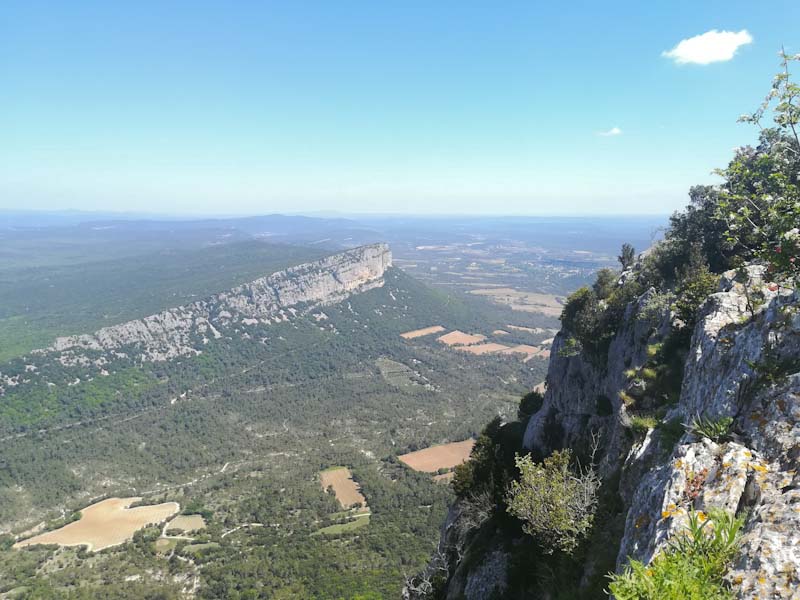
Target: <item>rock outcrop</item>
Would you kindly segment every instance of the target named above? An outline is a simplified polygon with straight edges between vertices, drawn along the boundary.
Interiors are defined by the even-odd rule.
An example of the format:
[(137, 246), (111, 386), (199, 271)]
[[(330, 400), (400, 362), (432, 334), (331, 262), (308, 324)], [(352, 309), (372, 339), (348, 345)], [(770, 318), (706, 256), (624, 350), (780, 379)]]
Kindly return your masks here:
[[(649, 429), (646, 434), (633, 435), (627, 400), (640, 384), (632, 374), (648, 364), (648, 349), (665, 340), (673, 317), (665, 306), (658, 315), (644, 310), (655, 293), (652, 289), (630, 304), (606, 355), (601, 359), (570, 351), (563, 331), (554, 340), (543, 406), (528, 422), (523, 445), (536, 456), (547, 456), (555, 449), (570, 447), (579, 455), (597, 444), (596, 461), (598, 473), (613, 487), (623, 506), (624, 527), (617, 556), (617, 569), (622, 569), (631, 557), (646, 563), (664, 549), (670, 537), (686, 527), (689, 512), (721, 509), (745, 517), (741, 546), (728, 576), (735, 596), (743, 599), (800, 598), (800, 292), (765, 283), (763, 269), (750, 266), (746, 284), (736, 282), (733, 271), (722, 276), (719, 292), (711, 295), (703, 305), (689, 347), (678, 401), (661, 421), (685, 425), (700, 415), (711, 420), (731, 418), (730, 434), (717, 443), (681, 427), (670, 437), (665, 428)], [(462, 598), (470, 588), (502, 590), (507, 580), (497, 553), (509, 547), (509, 540), (488, 541), (485, 526), (481, 533), (480, 560), (470, 546), (470, 532), (454, 528), (462, 511), (461, 502), (452, 507), (438, 555), (455, 546), (463, 548), (459, 556), (472, 554), (471, 563), (482, 568), (453, 563), (439, 569), (449, 572), (446, 598)], [(596, 566), (590, 556), (583, 567), (585, 579), (591, 576)], [(538, 597), (550, 598), (548, 590), (537, 590)]]
[[(391, 252), (386, 244), (373, 244), (352, 249), (312, 262), (292, 267), (183, 306), (169, 309), (147, 317), (100, 329), (96, 333), (57, 338), (51, 347), (34, 353), (52, 355), (65, 366), (93, 364), (100, 367), (112, 356), (122, 356), (139, 361), (163, 361), (182, 356), (199, 354), (205, 344), (233, 328), (245, 331), (248, 326), (284, 322), (301, 313), (306, 313), (317, 307), (342, 301), (352, 294), (384, 285), (384, 273), (391, 265)], [(0, 390), (25, 381), (21, 377), (4, 379), (0, 373)]]
[[(663, 548), (670, 536), (686, 526), (688, 509), (706, 511), (719, 508), (746, 516), (743, 541), (729, 579), (738, 598), (800, 598), (800, 435), (800, 294), (796, 291), (772, 289), (762, 284), (760, 271), (751, 268), (749, 288), (757, 287), (766, 297), (762, 306), (753, 308), (748, 290), (730, 276), (722, 277), (722, 291), (708, 298), (696, 327), (686, 365), (680, 400), (672, 416), (687, 424), (699, 414), (710, 419), (733, 418), (731, 440), (718, 443), (686, 433), (669, 457), (641, 478), (630, 500), (625, 531), (618, 558), (620, 567), (630, 557), (647, 562)], [(631, 459), (625, 468), (632, 469), (637, 459)]]

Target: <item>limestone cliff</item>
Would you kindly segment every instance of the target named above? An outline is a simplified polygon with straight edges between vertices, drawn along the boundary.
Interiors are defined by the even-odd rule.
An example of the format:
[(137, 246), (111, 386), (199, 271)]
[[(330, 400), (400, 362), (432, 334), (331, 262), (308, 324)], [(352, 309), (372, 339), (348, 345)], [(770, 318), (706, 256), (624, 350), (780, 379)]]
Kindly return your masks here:
[[(282, 322), (319, 306), (339, 302), (352, 294), (383, 286), (385, 270), (391, 266), (391, 252), (386, 244), (373, 244), (352, 249), (312, 262), (292, 267), (183, 306), (168, 309), (151, 316), (100, 329), (94, 333), (58, 338), (50, 348), (34, 352), (52, 355), (65, 366), (94, 364), (100, 368), (108, 356), (116, 354), (140, 361), (161, 361), (185, 355), (199, 354), (207, 342), (233, 329), (246, 333), (247, 326)], [(0, 375), (0, 394), (4, 386), (14, 386), (24, 381), (24, 377), (8, 378)], [(33, 377), (35, 372), (24, 376)]]
[[(598, 441), (597, 470), (621, 504), (616, 569), (621, 569), (631, 557), (648, 563), (665, 546), (672, 535), (686, 526), (688, 510), (704, 511), (719, 508), (745, 517), (742, 541), (728, 578), (735, 596), (743, 599), (800, 598), (800, 334), (800, 292), (766, 283), (761, 267), (749, 267), (747, 283), (736, 282), (733, 271), (722, 276), (718, 293), (711, 294), (702, 307), (689, 347), (678, 398), (660, 422), (686, 425), (699, 415), (712, 419), (732, 418), (731, 434), (718, 444), (679, 425), (670, 437), (665, 426), (634, 433), (628, 400), (641, 383), (634, 374), (648, 363), (648, 350), (663, 341), (674, 318), (667, 306), (654, 314), (646, 309), (656, 293), (652, 289), (630, 304), (603, 360), (568, 350), (565, 331), (554, 340), (544, 402), (528, 423), (522, 444), (536, 456), (546, 456), (555, 449), (570, 447), (579, 453)], [(524, 597), (555, 598), (559, 587), (509, 590), (509, 574), (519, 540), (509, 540), (485, 525), (476, 529), (458, 525), (469, 508), (460, 500), (451, 510), (433, 569), (445, 574), (444, 598)], [(597, 567), (591, 554), (582, 565), (582, 582), (596, 574)]]

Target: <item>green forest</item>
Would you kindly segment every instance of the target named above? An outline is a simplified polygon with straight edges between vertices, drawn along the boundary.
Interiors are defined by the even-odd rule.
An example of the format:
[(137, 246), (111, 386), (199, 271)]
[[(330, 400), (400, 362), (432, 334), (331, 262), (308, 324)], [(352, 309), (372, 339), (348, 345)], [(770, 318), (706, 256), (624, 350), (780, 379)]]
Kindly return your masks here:
[[(150, 503), (173, 501), (208, 516), (208, 527), (191, 541), (182, 540), (164, 552), (156, 548), (158, 530), (142, 529), (131, 543), (92, 554), (80, 549), (45, 547), (0, 550), (1, 592), (17, 590), (26, 597), (170, 597), (180, 594), (182, 577), (207, 598), (396, 598), (406, 577), (422, 569), (435, 544), (452, 492), (428, 474), (414, 472), (397, 461), (398, 454), (476, 435), (485, 421), (498, 414), (513, 415), (519, 396), (544, 379), (546, 360), (523, 362), (519, 356), (474, 356), (448, 348), (431, 337), (404, 341), (398, 334), (434, 323), (487, 334), (503, 325), (552, 326), (554, 320), (431, 289), (395, 269), (388, 270), (384, 286), (321, 309), (328, 319), (300, 316), (285, 323), (253, 326), (247, 336), (227, 335), (208, 344), (199, 356), (157, 363), (137, 363), (120, 357), (104, 365), (110, 374), (97, 378), (96, 367), (65, 366), (41, 353), (7, 361), (4, 373), (34, 363), (42, 377), (5, 394), (0, 403), (0, 424), (5, 449), (0, 459), (0, 521), (18, 533), (31, 524), (28, 514), (44, 515), (49, 530), (58, 527), (90, 498), (138, 495)], [(328, 526), (346, 522), (337, 503), (321, 489), (317, 472), (333, 465), (348, 465), (370, 505), (369, 525), (337, 534), (314, 534)], [(537, 343), (544, 335), (516, 333), (520, 342)]]

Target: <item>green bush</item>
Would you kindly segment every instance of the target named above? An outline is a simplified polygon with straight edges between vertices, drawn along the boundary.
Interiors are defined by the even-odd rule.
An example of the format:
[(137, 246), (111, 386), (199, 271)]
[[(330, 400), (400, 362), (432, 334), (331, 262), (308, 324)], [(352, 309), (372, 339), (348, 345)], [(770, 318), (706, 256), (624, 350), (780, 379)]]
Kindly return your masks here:
[[(789, 66), (791, 61), (800, 60), (800, 55), (790, 56), (782, 52), (782, 70), (774, 79), (771, 91), (757, 111), (739, 119), (759, 126), (761, 132), (758, 147), (740, 149), (727, 168), (716, 171), (725, 180), (720, 187), (716, 215), (726, 225), (725, 238), (728, 248), (744, 261), (758, 260), (766, 264), (775, 279), (800, 281), (800, 186), (798, 178), (800, 171), (800, 102), (800, 86), (791, 80)], [(775, 127), (763, 128), (760, 121), (771, 107)]]
[(686, 428), (689, 432), (700, 437), (704, 437), (718, 443), (730, 439), (730, 430), (734, 420), (730, 417), (723, 417), (716, 419), (712, 419), (700, 416), (696, 416)]
[(570, 295), (562, 311), (561, 318), (562, 326), (568, 331), (573, 334), (578, 341), (583, 343), (591, 340), (596, 330), (599, 321), (600, 307), (597, 295), (593, 290), (587, 287), (582, 287)]
[(707, 516), (701, 512), (690, 512), (688, 530), (673, 537), (666, 548), (647, 565), (632, 559), (622, 573), (610, 575), (609, 591), (618, 600), (726, 600), (734, 598), (724, 581), (724, 577), (735, 554), (738, 543), (738, 534), (744, 519), (734, 517), (723, 511), (714, 511)]
[(517, 423), (503, 424), (500, 417), (496, 417), (485, 428), (476, 441), (468, 460), (454, 468), (453, 489), (458, 497), (462, 499), (487, 492), (497, 504), (504, 500), (505, 491), (509, 481), (516, 476), (514, 469), (514, 458), (517, 452), (521, 450), (522, 436), (525, 430)]
[(575, 468), (571, 466), (571, 451), (567, 449), (555, 452), (541, 463), (535, 463), (530, 456), (516, 456), (516, 465), (520, 472), (519, 480), (511, 482), (506, 499), (508, 513), (523, 521), (523, 530), (534, 538), (547, 555), (556, 551), (571, 554), (591, 529), (597, 504), (597, 494), (600, 482), (593, 468)]
[(609, 297), (617, 286), (619, 275), (614, 270), (607, 268), (603, 268), (598, 271), (596, 275), (596, 279), (592, 286), (592, 288), (598, 298), (602, 300)]
[(525, 422), (533, 415), (541, 409), (544, 398), (543, 394), (535, 390), (533, 390), (521, 398), (517, 417), (520, 422)]
[(621, 252), (618, 258), (623, 270), (630, 269), (628, 268), (632, 267), (635, 261), (635, 251), (634, 247), (630, 244), (624, 243), (621, 248)]
[(689, 336), (696, 323), (700, 306), (705, 302), (709, 295), (717, 291), (719, 284), (719, 277), (711, 272), (699, 246), (695, 245), (691, 250), (688, 264), (681, 270), (679, 283), (676, 292), (676, 299), (673, 306), (676, 316), (683, 324), (683, 328)]

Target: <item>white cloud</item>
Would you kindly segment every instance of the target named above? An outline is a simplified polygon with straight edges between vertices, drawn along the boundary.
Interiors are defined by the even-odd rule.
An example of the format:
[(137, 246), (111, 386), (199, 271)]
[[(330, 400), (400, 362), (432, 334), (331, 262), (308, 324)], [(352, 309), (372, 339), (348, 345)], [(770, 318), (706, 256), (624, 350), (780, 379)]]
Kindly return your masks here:
[(615, 126), (608, 130), (604, 131), (597, 132), (597, 135), (601, 136), (606, 137), (618, 136), (622, 134), (622, 130), (618, 127)]
[(704, 65), (716, 62), (724, 62), (732, 59), (739, 47), (752, 43), (753, 39), (749, 32), (744, 29), (738, 32), (712, 30), (697, 36), (682, 40), (671, 50), (663, 52), (662, 56), (673, 59), (677, 64), (699, 64)]

